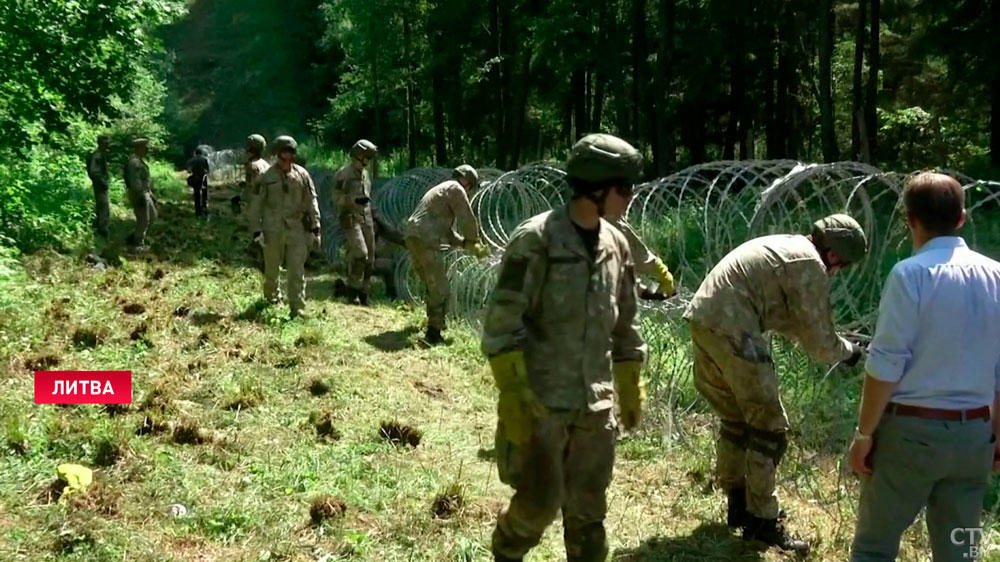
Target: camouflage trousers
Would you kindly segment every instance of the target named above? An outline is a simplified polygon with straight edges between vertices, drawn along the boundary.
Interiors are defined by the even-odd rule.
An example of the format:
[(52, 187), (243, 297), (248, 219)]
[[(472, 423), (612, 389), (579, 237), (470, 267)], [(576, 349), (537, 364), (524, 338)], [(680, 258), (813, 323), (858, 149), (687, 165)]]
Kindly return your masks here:
[(447, 306), (450, 296), (449, 284), (444, 264), (439, 249), (416, 237), (407, 237), (405, 242), (410, 255), (413, 268), (425, 287), (425, 302), (428, 321), (428, 327), (440, 330), (446, 329), (446, 320)]
[(106, 183), (93, 182), (93, 189), (95, 200), (95, 227), (98, 233), (105, 237), (108, 233), (110, 218), (109, 190)]
[(519, 560), (540, 541), (545, 529), (551, 524), (561, 509), (564, 527), (564, 539), (568, 562), (602, 562), (607, 559), (608, 546), (604, 524), (607, 509), (606, 490), (610, 483), (614, 464), (615, 422), (611, 409), (598, 412), (583, 410), (551, 410), (544, 416), (535, 420), (531, 440), (517, 447), (505, 439), (502, 424), (498, 424), (496, 435), (496, 453), (500, 479), (514, 488), (515, 492), (508, 507), (500, 512), (492, 540), (493, 554)]
[(691, 334), (694, 351), (694, 385), (721, 418), (720, 434), (717, 440), (716, 482), (725, 490), (746, 489), (747, 510), (759, 518), (772, 519), (779, 515), (779, 505), (776, 490), (776, 470), (787, 445), (788, 421), (778, 392), (778, 381), (767, 342), (759, 336), (745, 332), (739, 337), (728, 337), (717, 334), (691, 321)]
[(157, 219), (158, 215), (156, 207), (150, 192), (134, 193), (129, 193), (136, 221), (135, 229), (132, 238), (134, 243), (138, 245), (144, 244), (146, 235), (149, 225)]
[(375, 257), (374, 242), (374, 228), (370, 215), (360, 217), (349, 214), (341, 214), (338, 222), (345, 239), (347, 274), (346, 284), (349, 288), (361, 291), (366, 294), (370, 294), (372, 271)]
[(264, 279), (263, 286), (265, 298), (272, 303), (279, 299), (279, 278), (280, 268), (283, 264), (287, 273), (287, 292), (290, 309), (294, 312), (301, 311), (304, 306), (305, 292), (305, 265), (309, 252), (307, 233), (302, 229), (286, 229), (264, 232)]

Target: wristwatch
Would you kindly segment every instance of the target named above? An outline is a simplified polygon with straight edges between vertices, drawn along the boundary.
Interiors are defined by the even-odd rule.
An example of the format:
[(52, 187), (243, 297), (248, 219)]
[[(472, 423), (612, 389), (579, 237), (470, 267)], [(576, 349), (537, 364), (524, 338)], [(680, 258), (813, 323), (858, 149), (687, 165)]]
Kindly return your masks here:
[(856, 431), (853, 439), (856, 441), (868, 441), (872, 439), (872, 435), (868, 435), (864, 434), (860, 431), (860, 428), (856, 428)]

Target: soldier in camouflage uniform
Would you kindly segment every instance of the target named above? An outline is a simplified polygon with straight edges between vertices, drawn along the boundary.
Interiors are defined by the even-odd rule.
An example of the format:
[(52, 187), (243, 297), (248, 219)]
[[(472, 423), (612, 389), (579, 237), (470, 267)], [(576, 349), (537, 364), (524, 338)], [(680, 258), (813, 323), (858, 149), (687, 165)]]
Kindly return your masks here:
[(601, 216), (623, 211), (642, 166), (639, 152), (620, 138), (599, 134), (586, 136), (573, 147), (567, 163), (567, 178), (575, 194), (567, 206), (532, 217), (515, 230), (505, 251), (494, 296), (485, 316), (482, 344), (500, 393), (496, 437), (497, 464), (501, 480), (516, 489), (508, 507), (501, 511), (492, 539), (493, 556), (500, 562), (521, 561), (562, 509), (565, 545), (568, 562), (603, 562), (609, 551), (605, 529), (606, 493), (612, 474), (617, 429), (612, 409), (617, 395), (623, 425), (628, 431), (638, 426), (644, 395), (640, 374), (647, 348), (638, 330), (633, 264), (628, 244), (622, 234)]
[(351, 162), (343, 166), (335, 175), (333, 188), (334, 200), (338, 215), (338, 223), (345, 239), (347, 267), (347, 300), (352, 303), (356, 300), (363, 305), (369, 304), (371, 283), (370, 279), (372, 272), (375, 258), (373, 222), (370, 205), (371, 199), (371, 181), (367, 168), (369, 161), (377, 155), (377, 147), (372, 143), (363, 139), (356, 142), (351, 150)]
[(208, 178), (210, 171), (210, 166), (205, 149), (199, 147), (194, 151), (194, 155), (187, 163), (186, 168), (189, 172), (189, 176), (187, 179), (187, 185), (192, 188), (195, 207), (195, 212), (196, 216), (203, 216), (208, 214)]
[(842, 213), (815, 222), (810, 235), (770, 235), (747, 241), (729, 253), (706, 277), (684, 315), (690, 324), (694, 355), (694, 385), (722, 419), (717, 446), (717, 481), (728, 494), (728, 523), (733, 528), (743, 528), (743, 537), (801, 553), (809, 552), (809, 544), (788, 535), (780, 516), (775, 480), (775, 471), (787, 447), (788, 422), (779, 395), (778, 382), (766, 333), (772, 332), (799, 342), (812, 358), (829, 363), (842, 362), (853, 367), (865, 351), (837, 334), (831, 317), (830, 276), (841, 269), (864, 258), (867, 250), (866, 237), (858, 222)]
[(427, 290), (425, 296), (428, 324), (425, 340), (431, 345), (444, 342), (440, 332), (446, 329), (446, 315), (449, 296), (449, 286), (444, 264), (439, 249), (442, 243), (463, 248), (475, 255), (485, 257), (489, 253), (479, 241), (479, 226), (470, 204), (468, 193), (478, 185), (478, 174), (472, 166), (462, 165), (453, 170), (453, 179), (439, 184), (426, 192), (403, 227), (407, 247), (415, 271)]
[(657, 289), (652, 289), (639, 282), (639, 298), (646, 300), (666, 300), (677, 294), (673, 277), (669, 269), (663, 261), (647, 247), (632, 227), (621, 217), (608, 220), (622, 232), (629, 244), (635, 264), (635, 270), (637, 274), (652, 275), (656, 277), (659, 283)]
[(133, 149), (134, 153), (127, 162), (124, 172), (124, 179), (127, 195), (132, 206), (136, 221), (135, 229), (126, 242), (137, 247), (142, 247), (145, 243), (146, 234), (149, 226), (158, 216), (156, 205), (152, 193), (152, 183), (148, 166), (143, 160), (148, 151), (148, 138), (138, 138), (133, 141)]
[(110, 219), (108, 153), (111, 138), (109, 135), (103, 134), (97, 138), (98, 149), (90, 154), (86, 163), (88, 175), (92, 182), (95, 201), (95, 227), (98, 234), (103, 237), (107, 237)]
[(312, 178), (306, 169), (292, 162), (298, 143), (290, 136), (279, 136), (274, 143), (274, 151), (278, 157), (276, 163), (255, 179), (254, 191), (258, 194), (250, 201), (249, 222), (255, 243), (263, 243), (265, 268), (264, 275), (264, 295), (269, 302), (274, 303), (279, 300), (279, 268), (284, 265), (287, 272), (287, 293), (292, 316), (304, 316), (305, 282), (305, 265), (309, 252), (320, 245), (320, 217), (316, 190)]
[(246, 141), (245, 149), (248, 155), (248, 159), (244, 166), (245, 174), (245, 191), (251, 192), (247, 194), (247, 200), (252, 199), (252, 189), (255, 185), (255, 181), (257, 177), (266, 172), (270, 165), (262, 156), (266, 146), (266, 142), (263, 136), (259, 134), (251, 134)]

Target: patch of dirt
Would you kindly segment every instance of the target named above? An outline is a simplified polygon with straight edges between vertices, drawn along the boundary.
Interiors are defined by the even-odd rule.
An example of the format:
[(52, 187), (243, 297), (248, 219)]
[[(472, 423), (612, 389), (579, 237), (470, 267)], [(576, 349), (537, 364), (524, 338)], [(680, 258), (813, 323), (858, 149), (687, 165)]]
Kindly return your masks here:
[(127, 314), (143, 314), (146, 309), (142, 304), (136, 303), (129, 303), (123, 306), (123, 312)]
[(50, 504), (58, 501), (68, 483), (60, 478), (57, 478), (41, 490), (37, 496), (36, 501), (41, 504)]
[(26, 456), (31, 450), (30, 442), (26, 439), (15, 440), (13, 439), (7, 439), (7, 447), (16, 454), (20, 456)]
[(698, 487), (703, 494), (708, 495), (713, 493), (714, 489), (714, 481), (706, 475), (701, 469), (694, 469), (687, 472), (686, 475), (691, 481), (694, 487)]
[(312, 500), (309, 512), (312, 521), (314, 525), (321, 525), (325, 520), (343, 516), (347, 509), (347, 504), (342, 499), (329, 495), (317, 496)]
[(26, 361), (25, 365), (28, 370), (33, 372), (36, 371), (48, 371), (60, 364), (60, 360), (58, 357), (51, 355), (44, 355)]
[(244, 395), (239, 396), (228, 404), (226, 406), (227, 410), (235, 411), (240, 410), (238, 411), (247, 410), (259, 406), (261, 402), (260, 398), (254, 395)]
[(100, 338), (96, 332), (90, 330), (78, 329), (74, 331), (72, 338), (73, 346), (79, 349), (91, 349), (96, 347), (99, 343)]
[(164, 278), (165, 277), (165, 273), (162, 268), (157, 268), (151, 277), (154, 280), (160, 280)]
[(314, 427), (318, 437), (323, 440), (334, 441), (341, 439), (342, 434), (334, 425), (331, 413), (326, 410), (321, 412), (314, 412), (310, 414), (309, 423)]
[(331, 388), (330, 384), (321, 378), (317, 378), (312, 381), (309, 386), (309, 390), (312, 395), (317, 397), (322, 396), (330, 392)]
[(150, 416), (145, 416), (139, 427), (136, 431), (136, 435), (140, 436), (147, 435), (152, 435), (165, 432), (170, 431), (170, 425), (167, 423)]
[(406, 445), (415, 448), (420, 444), (422, 437), (422, 432), (411, 426), (394, 421), (390, 422), (382, 422), (379, 432), (379, 437), (392, 443), (399, 446)]
[(297, 347), (315, 346), (319, 344), (319, 339), (317, 336), (309, 334), (311, 335), (300, 335), (293, 344)]
[(204, 346), (211, 342), (211, 337), (207, 332), (203, 332), (199, 335), (198, 342), (198, 346)]
[(147, 391), (139, 407), (140, 410), (149, 411), (153, 411), (162, 413), (167, 411), (171, 403), (176, 397), (176, 391), (164, 383), (160, 382)]
[(457, 485), (452, 485), (446, 490), (436, 496), (432, 504), (432, 513), (434, 518), (442, 519), (446, 519), (450, 518), (459, 512), (465, 504), (465, 500), (461, 488)]
[(414, 387), (420, 392), (430, 397), (440, 399), (445, 399), (446, 397), (444, 389), (438, 385), (425, 383), (421, 381), (414, 382)]
[(174, 309), (173, 314), (176, 317), (183, 317), (187, 316), (190, 312), (190, 308), (182, 305)]
[(150, 348), (155, 347), (147, 335), (148, 327), (147, 323), (142, 321), (130, 334), (130, 339), (133, 341), (138, 341)]
[(126, 455), (126, 450), (121, 444), (109, 439), (102, 439), (96, 445), (94, 455), (94, 464), (103, 467), (108, 467), (112, 466), (120, 460)]
[(212, 437), (210, 433), (200, 428), (192, 421), (178, 422), (173, 429), (172, 439), (175, 443), (180, 444), (201, 445), (212, 441)]
[(274, 367), (278, 369), (285, 369), (292, 368), (296, 367), (300, 365), (302, 361), (301, 357), (297, 356), (293, 356), (284, 359), (274, 364)]
[(114, 486), (99, 472), (95, 472), (94, 482), (84, 491), (68, 497), (67, 504), (69, 508), (89, 511), (103, 516), (115, 516), (120, 513), (124, 502), (124, 496), (120, 489)]

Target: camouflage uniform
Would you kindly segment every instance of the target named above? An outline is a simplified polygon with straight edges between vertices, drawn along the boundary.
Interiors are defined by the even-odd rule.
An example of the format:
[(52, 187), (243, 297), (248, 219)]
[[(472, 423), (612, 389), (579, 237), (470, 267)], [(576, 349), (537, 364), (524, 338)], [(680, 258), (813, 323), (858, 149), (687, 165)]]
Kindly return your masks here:
[[(466, 190), (458, 181), (448, 180), (434, 187), (426, 193), (404, 225), (405, 242), (415, 271), (426, 288), (426, 307), (429, 327), (444, 331), (446, 325), (446, 313), (449, 296), (449, 285), (443, 261), (439, 249), (442, 243), (454, 246), (466, 247), (476, 243), (479, 237), (477, 221), (472, 210)], [(460, 236), (453, 231), (457, 226)]]
[(507, 437), (503, 421), (497, 423), (497, 461), (501, 479), (516, 489), (508, 508), (501, 512), (493, 537), (493, 551), (498, 558), (517, 560), (539, 542), (545, 529), (562, 509), (567, 555), (570, 562), (603, 561), (609, 552), (605, 532), (606, 490), (612, 476), (616, 424), (612, 411), (616, 389), (612, 376), (612, 362), (645, 360), (646, 346), (638, 331), (634, 274), (627, 241), (610, 223), (601, 220), (594, 256), (588, 252), (565, 207), (532, 217), (515, 230), (507, 247), (494, 296), (485, 318), (481, 349), (490, 356), (514, 349), (523, 351), (530, 388), (544, 407), (536, 412), (529, 441), (517, 446)]
[(135, 230), (131, 237), (133, 243), (140, 246), (144, 244), (147, 230), (149, 226), (158, 216), (156, 207), (151, 190), (152, 186), (149, 169), (145, 162), (137, 155), (132, 155), (125, 166), (124, 179), (127, 194), (135, 215), (136, 221)]
[(354, 291), (359, 291), (365, 295), (370, 294), (371, 278), (375, 258), (374, 237), (374, 228), (370, 205), (372, 185), (367, 169), (356, 167), (352, 162), (342, 167), (335, 175), (333, 188), (334, 202), (338, 211), (338, 223), (345, 239), (347, 266), (347, 286)]
[(110, 220), (109, 189), (109, 172), (106, 151), (97, 150), (89, 155), (86, 165), (88, 175), (92, 182), (95, 201), (95, 226), (98, 233), (103, 236), (107, 236)]
[(405, 250), (405, 240), (402, 232), (382, 220), (373, 210), (374, 231), (375, 239), (375, 257), (372, 275), (382, 277), (386, 288), (386, 293), (389, 298), (394, 300), (398, 298), (398, 292), (395, 282), (396, 265), (399, 259), (400, 248)]
[(204, 153), (199, 150), (195, 154), (186, 164), (186, 168), (189, 170), (190, 174), (187, 180), (187, 185), (192, 188), (195, 205), (195, 212), (198, 217), (208, 213), (208, 179), (210, 172), (210, 165), (208, 160)]
[(287, 285), (289, 304), (292, 312), (297, 313), (303, 309), (305, 296), (305, 263), (313, 242), (313, 231), (319, 229), (320, 224), (317, 194), (313, 181), (307, 170), (299, 165), (293, 164), (287, 176), (276, 163), (256, 178), (254, 191), (258, 194), (251, 201), (249, 216), (250, 229), (254, 232), (263, 232), (265, 269), (264, 274), (264, 297), (274, 303), (279, 297), (279, 268), (284, 265), (287, 272)]
[(720, 436), (717, 442), (717, 479), (725, 490), (746, 489), (746, 510), (755, 517), (770, 520), (778, 518), (779, 508), (775, 485), (775, 471), (787, 445), (788, 421), (779, 396), (778, 382), (765, 333), (773, 332), (799, 342), (814, 359), (829, 363), (846, 360), (854, 354), (855, 346), (837, 335), (831, 317), (829, 272), (814, 244), (808, 237), (797, 235), (771, 235), (748, 241), (729, 253), (706, 277), (684, 315), (690, 323), (694, 350), (694, 384), (721, 418)]
[(246, 194), (248, 199), (252, 201), (256, 186), (256, 178), (268, 170), (270, 164), (260, 156), (246, 162), (244, 166), (245, 174)]

